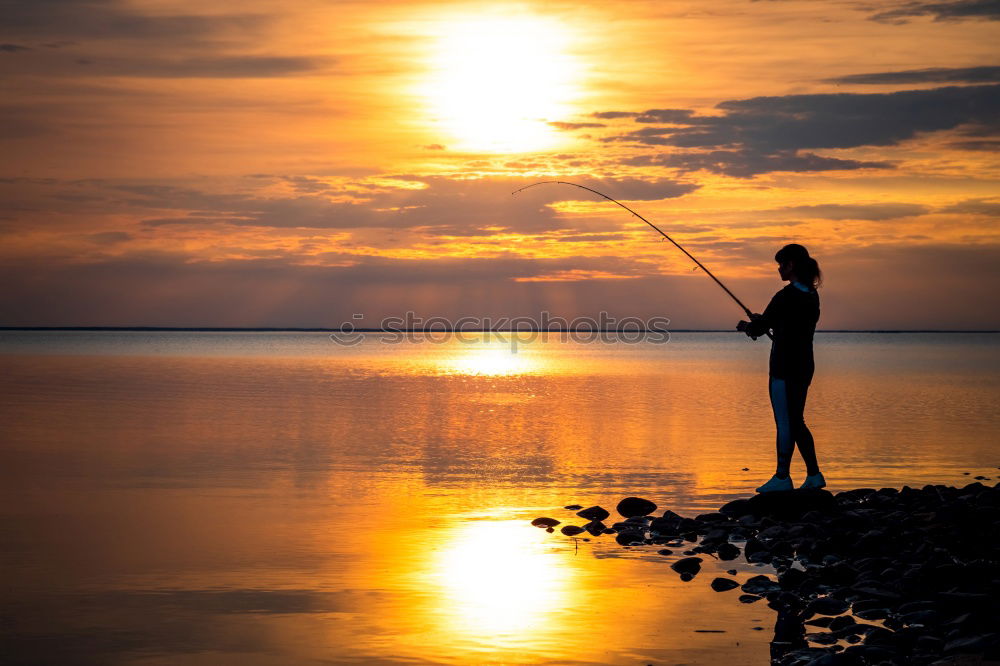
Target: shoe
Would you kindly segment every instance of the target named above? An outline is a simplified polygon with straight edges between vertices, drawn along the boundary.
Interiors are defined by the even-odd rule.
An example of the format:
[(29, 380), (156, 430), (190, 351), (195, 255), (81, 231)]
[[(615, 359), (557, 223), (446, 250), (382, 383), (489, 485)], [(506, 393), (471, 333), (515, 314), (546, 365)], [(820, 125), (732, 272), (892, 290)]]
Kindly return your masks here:
[(793, 484), (790, 478), (780, 479), (775, 475), (767, 482), (756, 489), (756, 492), (763, 493), (785, 491), (791, 491), (793, 488)]
[(805, 480), (799, 488), (800, 489), (819, 489), (826, 486), (826, 482), (821, 471), (814, 475), (808, 475)]

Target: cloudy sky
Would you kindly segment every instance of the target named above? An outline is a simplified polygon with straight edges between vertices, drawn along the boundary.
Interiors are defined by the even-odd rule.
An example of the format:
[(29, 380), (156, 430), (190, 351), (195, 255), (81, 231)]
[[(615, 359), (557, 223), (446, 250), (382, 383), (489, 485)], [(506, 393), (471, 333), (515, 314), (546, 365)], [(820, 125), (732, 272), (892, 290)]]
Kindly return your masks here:
[(679, 252), (626, 212), (572, 187), (549, 185), (511, 196), (512, 190), (540, 180), (569, 179), (625, 201), (674, 236), (757, 310), (779, 286), (772, 254), (787, 241), (806, 244), (826, 272), (821, 328), (1000, 329), (1000, 163), (999, 3), (995, 0), (905, 1), (769, 0), (574, 2), (456, 2), (295, 0), (212, 3), (176, 0), (0, 0), (0, 124), (1, 325), (334, 326), (360, 312), (364, 325), (411, 310), (423, 316), (611, 315), (671, 318), (673, 328), (729, 328), (743, 314)]

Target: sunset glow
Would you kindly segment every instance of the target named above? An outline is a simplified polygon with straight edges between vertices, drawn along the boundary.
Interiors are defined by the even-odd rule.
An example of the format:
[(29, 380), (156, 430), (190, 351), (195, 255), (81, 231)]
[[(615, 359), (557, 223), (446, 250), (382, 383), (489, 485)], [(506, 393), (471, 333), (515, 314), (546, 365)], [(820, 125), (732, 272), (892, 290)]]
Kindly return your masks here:
[(557, 143), (557, 132), (547, 123), (565, 117), (570, 111), (569, 105), (580, 76), (577, 65), (568, 53), (569, 37), (565, 27), (552, 20), (534, 16), (512, 16), (499, 12), (495, 15), (455, 19), (440, 24), (425, 92), (434, 122), (445, 134), (444, 141), (455, 149), (507, 153), (547, 149)]

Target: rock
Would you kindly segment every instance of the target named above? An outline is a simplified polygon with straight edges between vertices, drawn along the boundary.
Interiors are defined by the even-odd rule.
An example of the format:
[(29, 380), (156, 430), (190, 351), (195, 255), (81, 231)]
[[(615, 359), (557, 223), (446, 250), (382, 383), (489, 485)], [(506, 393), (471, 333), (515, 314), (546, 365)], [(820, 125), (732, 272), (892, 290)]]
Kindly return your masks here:
[(727, 570), (727, 574), (731, 575), (735, 575), (737, 574), (737, 570), (735, 569), (729, 569), (731, 570)]
[(540, 517), (533, 520), (531, 524), (534, 526), (542, 528), (550, 528), (558, 525), (562, 522), (552, 518), (546, 517)]
[(573, 525), (567, 525), (561, 528), (561, 533), (567, 536), (575, 536), (584, 532), (584, 528)]
[(748, 499), (747, 511), (757, 517), (767, 516), (781, 520), (794, 520), (811, 511), (824, 512), (830, 511), (836, 506), (836, 502), (832, 494), (824, 490), (794, 490), (790, 491), (763, 493)]
[(743, 594), (739, 596), (739, 600), (741, 603), (748, 604), (753, 603), (760, 600), (763, 597), (759, 596), (750, 594)]
[(579, 510), (583, 508), (582, 505), (574, 504), (570, 504), (572, 505), (566, 505), (564, 508), (567, 510), (575, 511)]
[(689, 573), (693, 576), (699, 572), (701, 567), (702, 558), (696, 557), (685, 557), (671, 564), (671, 568), (676, 572), (680, 574)]
[(552, 533), (554, 532), (554, 528), (552, 527), (547, 527), (545, 532)]
[(657, 505), (649, 500), (633, 497), (627, 497), (619, 502), (617, 506), (618, 513), (624, 517), (628, 518), (638, 516), (645, 516), (656, 510)]
[(576, 515), (590, 521), (602, 521), (608, 518), (611, 514), (606, 510), (599, 506), (593, 506), (579, 511), (578, 511)]
[(815, 599), (809, 605), (809, 610), (815, 613), (823, 615), (838, 615), (845, 612), (849, 608), (849, 604), (845, 601), (828, 596)]
[(857, 624), (855, 620), (850, 615), (841, 615), (831, 619), (829, 627), (832, 631), (839, 631)]
[(750, 513), (748, 499), (736, 499), (722, 506), (719, 510), (720, 513), (735, 519)]
[(666, 556), (667, 555), (672, 555), (673, 551), (669, 549), (662, 549), (658, 551), (657, 550), (658, 554)]
[(645, 544), (645, 537), (642, 532), (630, 531), (624, 531), (616, 534), (616, 542), (620, 545), (627, 546)]
[(680, 579), (684, 582), (688, 582), (692, 580), (695, 576), (695, 574), (689, 572), (685, 572), (680, 574)]
[(606, 533), (607, 527), (603, 522), (599, 521), (592, 521), (585, 524), (582, 529), (584, 529), (593, 536), (598, 536), (601, 534)]
[(758, 575), (752, 577), (745, 582), (741, 587), (742, 591), (748, 594), (759, 595), (763, 596), (771, 592), (775, 592), (780, 590), (779, 584), (768, 577), (763, 575)]
[(711, 583), (711, 588), (717, 592), (727, 591), (739, 587), (739, 583), (734, 580), (720, 577), (716, 577)]

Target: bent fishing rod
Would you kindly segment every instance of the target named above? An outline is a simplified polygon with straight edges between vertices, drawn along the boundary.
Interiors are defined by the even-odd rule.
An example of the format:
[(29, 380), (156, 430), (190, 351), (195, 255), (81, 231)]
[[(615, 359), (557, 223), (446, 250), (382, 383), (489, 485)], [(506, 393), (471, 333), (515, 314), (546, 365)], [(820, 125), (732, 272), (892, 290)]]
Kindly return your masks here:
[(659, 228), (644, 217), (624, 204), (592, 188), (575, 183), (564, 181), (541, 181), (515, 190), (512, 195), (533, 187), (546, 184), (558, 184), (569, 185), (589, 191), (623, 208), (644, 222), (679, 249), (713, 280), (739, 305), (750, 319), (754, 318), (752, 311), (729, 290), (718, 278), (684, 248)]

